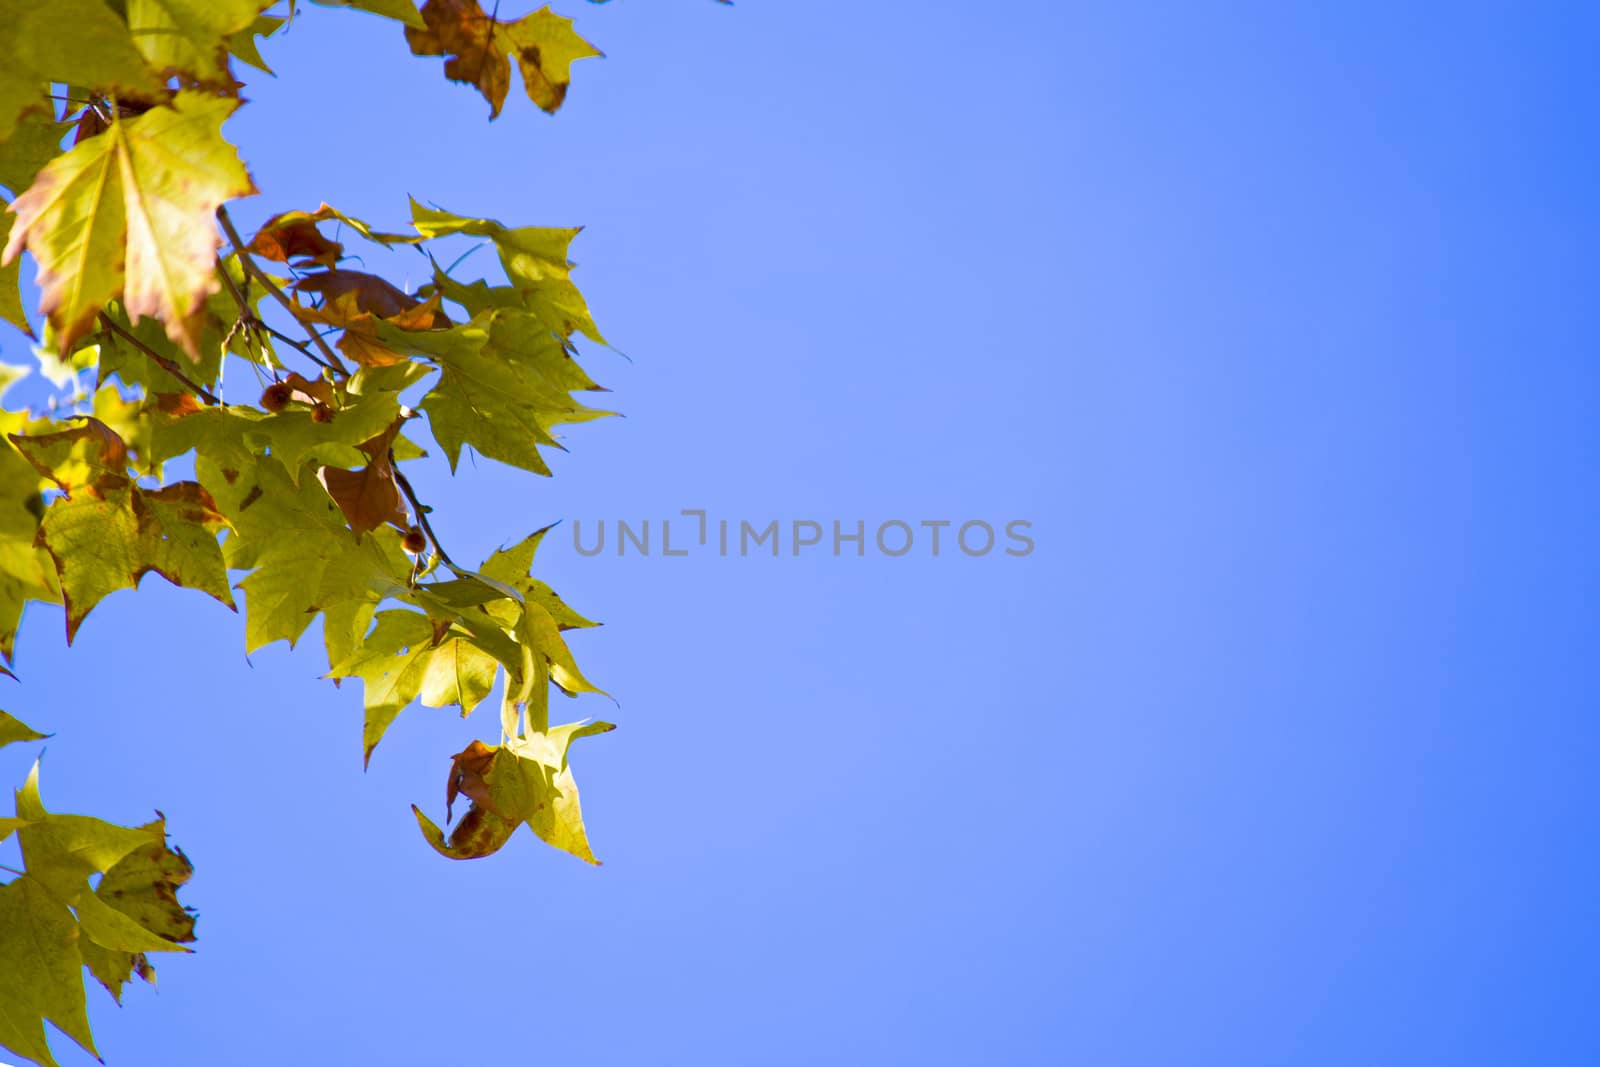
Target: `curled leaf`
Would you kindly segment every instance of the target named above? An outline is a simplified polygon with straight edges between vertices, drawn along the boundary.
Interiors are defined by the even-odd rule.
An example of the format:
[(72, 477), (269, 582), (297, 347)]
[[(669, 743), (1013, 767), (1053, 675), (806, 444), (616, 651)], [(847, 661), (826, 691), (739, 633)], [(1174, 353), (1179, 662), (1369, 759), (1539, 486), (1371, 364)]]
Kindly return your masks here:
[(406, 27), (406, 37), (414, 55), (446, 57), (445, 74), (450, 80), (474, 86), (491, 105), (491, 119), (499, 115), (509, 89), (511, 59), (515, 59), (529, 98), (545, 112), (554, 113), (563, 103), (570, 81), (570, 66), (573, 61), (602, 54), (572, 29), (572, 20), (555, 14), (547, 6), (517, 21), (501, 21), (485, 13), (477, 0), (428, 0), (420, 12), (427, 28)]

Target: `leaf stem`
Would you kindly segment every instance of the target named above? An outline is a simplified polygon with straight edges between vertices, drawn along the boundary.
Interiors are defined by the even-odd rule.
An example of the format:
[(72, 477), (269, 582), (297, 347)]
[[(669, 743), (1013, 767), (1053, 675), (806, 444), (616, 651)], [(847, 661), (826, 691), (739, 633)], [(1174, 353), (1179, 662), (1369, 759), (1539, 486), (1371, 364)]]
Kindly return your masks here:
[[(306, 331), (307, 335), (321, 354), (323, 364), (340, 377), (349, 377), (349, 371), (321, 335), (304, 324), (299, 318), (297, 305), (287, 296), (271, 277), (264, 272), (249, 254), (243, 241), (224, 207), (219, 206), (216, 213), (218, 219), (233, 246), (235, 254), (248, 275), (260, 283), (266, 292), (274, 298)], [(248, 307), (243, 307), (243, 311), (248, 314)], [(282, 336), (273, 330), (275, 336)]]
[(159, 366), (207, 403), (213, 405), (222, 405), (222, 400), (184, 374), (177, 364), (160, 354), (102, 312), (99, 317), (103, 326), (131, 344)]
[(420, 501), (408, 478), (399, 468), (391, 448), (389, 454), (389, 464), (396, 483), (410, 504), (420, 526), (438, 555), (440, 560), (453, 570), (458, 572), (462, 569), (452, 560), (440, 542), (428, 518), (428, 510)]

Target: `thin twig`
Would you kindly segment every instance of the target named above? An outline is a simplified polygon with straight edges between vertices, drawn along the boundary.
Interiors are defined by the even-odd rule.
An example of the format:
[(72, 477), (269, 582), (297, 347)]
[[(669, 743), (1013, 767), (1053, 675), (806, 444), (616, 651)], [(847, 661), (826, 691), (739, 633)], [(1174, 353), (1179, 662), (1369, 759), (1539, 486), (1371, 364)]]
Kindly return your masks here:
[(317, 364), (331, 370), (335, 369), (327, 363), (304, 342), (292, 338), (264, 322), (256, 320), (257, 325), (275, 338), (293, 347)]
[(248, 275), (256, 279), (271, 296), (304, 327), (309, 338), (321, 354), (326, 366), (340, 377), (349, 377), (349, 371), (322, 336), (299, 320), (299, 307), (282, 290), (271, 277), (260, 268), (246, 250), (246, 246), (224, 207), (219, 207), (216, 213), (217, 217), (234, 248), (235, 254)]
[(459, 572), (463, 569), (455, 564), (441, 544), (428, 519), (428, 510), (419, 500), (411, 484), (395, 460), (393, 450), (389, 449), (389, 464), (397, 485), (408, 500), (422, 530), (432, 544), (440, 560), (453, 570)]
[(153, 349), (102, 312), (99, 317), (102, 325), (134, 346), (170, 375), (176, 379), (207, 403), (213, 405), (221, 405), (222, 401), (216, 396), (184, 374), (177, 364), (153, 350)]

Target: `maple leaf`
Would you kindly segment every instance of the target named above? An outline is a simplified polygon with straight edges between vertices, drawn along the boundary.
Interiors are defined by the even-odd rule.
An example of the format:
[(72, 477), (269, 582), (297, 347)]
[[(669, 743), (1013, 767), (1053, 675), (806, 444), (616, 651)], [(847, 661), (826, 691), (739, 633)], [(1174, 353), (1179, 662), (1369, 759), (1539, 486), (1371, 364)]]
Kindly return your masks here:
[(148, 67), (129, 34), (128, 25), (102, 0), (6, 0), (4, 17), (0, 17), (0, 53), (6, 60), (0, 67), (0, 141), (9, 137), (19, 116), (30, 109), (48, 110), (49, 101), (43, 96), (45, 83), (62, 83), (115, 93), (160, 93), (162, 82)]
[(359, 470), (351, 471), (325, 466), (318, 471), (318, 478), (344, 514), (352, 530), (359, 536), (387, 523), (402, 529), (409, 528), (410, 520), (397, 486), (389, 456), (389, 448), (403, 420), (397, 419), (382, 433), (359, 446), (371, 461)]
[(318, 265), (332, 267), (343, 255), (343, 246), (325, 237), (317, 227), (315, 218), (301, 211), (276, 215), (262, 226), (248, 246), (251, 252), (268, 259), (284, 263), (299, 260), (301, 265)]
[(587, 840), (577, 788), (567, 761), (570, 746), (577, 738), (611, 731), (615, 725), (603, 722), (565, 724), (546, 731), (534, 732), (493, 748), (478, 741), (453, 757), (447, 785), (447, 806), (462, 792), (474, 801), (448, 840), (437, 826), (413, 804), (413, 812), (426, 840), (442, 855), (455, 859), (481, 858), (500, 849), (517, 826), (525, 822), (544, 841), (589, 863), (599, 865)]
[(434, 435), (454, 468), (465, 443), (487, 456), (544, 475), (550, 471), (536, 446), (559, 446), (551, 430), (559, 424), (585, 421), (610, 414), (578, 404), (568, 393), (573, 383), (589, 379), (572, 375), (573, 363), (558, 338), (546, 331), (521, 332), (503, 312), (489, 312), (447, 330), (407, 332), (379, 323), (378, 336), (389, 348), (427, 358), (441, 366), (441, 378), (421, 402)]
[(260, 13), (273, 0), (126, 0), (126, 14), (131, 37), (152, 67), (163, 75), (183, 74), (203, 83), (229, 88), (235, 84), (228, 72), (226, 39), (252, 27)]
[[(318, 414), (315, 409), (287, 410), (256, 421), (245, 430), (246, 443), (255, 451), (262, 444), (280, 461), (296, 483), (307, 462), (334, 467), (359, 467), (371, 461), (371, 454), (359, 447), (385, 433), (399, 417), (399, 403), (394, 393), (375, 392), (365, 396), (348, 398), (350, 402), (336, 410), (327, 409), (331, 416)], [(326, 405), (333, 396), (330, 385), (326, 392), (316, 387), (329, 385), (324, 382), (309, 383), (295, 374), (284, 380), (298, 398), (304, 396)], [(297, 380), (301, 387), (309, 386), (316, 391), (308, 394), (294, 384)]]
[(321, 307), (297, 309), (296, 314), (303, 322), (333, 325), (344, 330), (337, 347), (362, 367), (383, 367), (403, 363), (406, 357), (380, 339), (376, 326), (380, 320), (398, 329), (417, 330), (440, 328), (452, 324), (441, 308), (441, 298), (436, 294), (425, 301), (405, 293), (381, 277), (360, 271), (333, 269), (302, 277), (295, 284), (296, 291), (315, 292), (324, 297)]
[[(40, 516), (46, 508), (40, 491), (41, 481), (35, 468), (6, 438), (0, 445), (0, 657), (10, 663), (16, 635), (26, 604), (31, 601), (58, 602), (59, 596), (54, 568), (47, 554), (35, 545)], [(23, 429), (27, 423), (24, 417), (10, 412), (0, 412), (0, 429)]]
[(410, 27), (422, 28), (425, 24), (414, 3), (409, 0), (313, 0), (313, 2), (326, 7), (341, 7), (364, 11), (393, 19), (401, 22)]
[(195, 465), (201, 483), (209, 489), (233, 531), (223, 550), (228, 567), (252, 571), (240, 584), (247, 597), (246, 646), (249, 652), (282, 638), (293, 646), (317, 612), (327, 611), (347, 621), (359, 611), (405, 589), (411, 564), (398, 547), (399, 535), (355, 538), (336, 504), (314, 478), (301, 478), (297, 484), (276, 458), (245, 455), (237, 468), (223, 467), (203, 452)]
[(513, 546), (496, 551), (479, 569), (481, 574), (510, 585), (520, 593), (525, 601), (538, 604), (552, 617), (559, 630), (597, 627), (601, 624), (587, 618), (568, 606), (549, 584), (530, 576), (536, 551), (551, 527), (546, 527), (535, 532)]
[(221, 136), (220, 127), (238, 102), (184, 91), (171, 102), (132, 119), (122, 119), (48, 164), (10, 208), (16, 218), (1, 260), (11, 262), (25, 249), (33, 253), (39, 264), (40, 309), (51, 317), (60, 350), (69, 350), (108, 301), (119, 295), (130, 318), (160, 317), (170, 338), (193, 359), (198, 359), (199, 311), (219, 285), (213, 270), (220, 239), (210, 219), (225, 199), (253, 194), (256, 190), (232, 147)]
[(466, 635), (447, 626), (441, 631), (428, 616), (411, 610), (393, 609), (376, 613), (373, 627), (345, 657), (331, 666), (328, 677), (339, 678), (359, 677), (363, 682), (365, 715), (363, 734), (364, 760), (368, 760), (390, 725), (407, 706), (419, 699), (429, 708), (459, 703), (465, 717), (489, 695), (499, 666), (492, 656), (475, 647)]
[(43, 1023), (48, 1019), (91, 1054), (96, 1054), (89, 1026), (83, 985), (78, 926), (68, 908), (35, 879), (18, 878), (0, 887), (0, 958), (5, 960), (0, 979), (0, 1045), (48, 1067), (57, 1065), (46, 1041)]
[(23, 119), (9, 137), (0, 142), (0, 184), (11, 190), (13, 194), (21, 193), (31, 184), (38, 172), (59, 153), (62, 140), (71, 128), (69, 124), (57, 122), (50, 115), (29, 115)]
[(77, 489), (112, 489), (127, 486), (128, 449), (121, 437), (104, 422), (95, 417), (84, 417), (76, 427), (53, 433), (9, 436), (10, 443), (38, 472), (70, 496)]
[[(153, 934), (174, 946), (111, 948), (90, 938), (80, 943), (84, 964), (120, 1004), (122, 986), (135, 974), (152, 985), (156, 974), (146, 955), (149, 951), (173, 951), (179, 945), (195, 941), (195, 914), (178, 900), (177, 891), (192, 878), (193, 866), (181, 850), (167, 846), (164, 818), (137, 828), (155, 839), (130, 852), (105, 872), (93, 894), (108, 908), (123, 915), (144, 932)], [(120, 944), (135, 945), (142, 939), (137, 936)]]
[(446, 297), (464, 306), (472, 316), (494, 307), (521, 307), (537, 316), (547, 328), (565, 338), (578, 331), (598, 343), (605, 343), (578, 288), (571, 282), (572, 263), (568, 257), (569, 247), (582, 228), (509, 227), (495, 220), (473, 218), (422, 205), (412, 199), (413, 225), (423, 237), (432, 238), (459, 234), (492, 239), (512, 287), (490, 287), (481, 281), (465, 287), (451, 279), (446, 272), (436, 271), (435, 279)]
[(382, 277), (365, 272), (335, 268), (304, 276), (293, 284), (297, 291), (316, 293), (331, 301), (347, 296), (353, 299), (354, 310), (386, 318), (397, 316), (421, 303), (416, 297), (407, 294)]
[(570, 80), (570, 66), (575, 60), (603, 55), (572, 29), (572, 20), (555, 14), (547, 6), (515, 22), (500, 21), (485, 13), (477, 0), (429, 0), (420, 11), (426, 28), (407, 27), (405, 35), (413, 53), (420, 56), (446, 56), (445, 73), (450, 80), (475, 86), (491, 105), (491, 119), (499, 115), (509, 89), (511, 60), (515, 57), (528, 97), (545, 112), (554, 113), (564, 101)]
[(54, 561), (67, 614), (67, 638), (70, 645), (87, 614), (105, 597), (118, 590), (136, 588), (143, 575), (154, 571), (176, 586), (196, 589), (235, 609), (216, 532), (226, 525), (209, 493), (196, 482), (178, 482), (153, 491), (130, 486), (121, 490), (58, 500), (47, 509), (39, 528), (38, 541)]
[(0, 748), (15, 742), (23, 742), (43, 739), (49, 736), (38, 732), (8, 713), (0, 710)]
[[(20, 269), (20, 260), (14, 260), (0, 265), (0, 319), (9, 323), (30, 337), (37, 336), (29, 320), (22, 301)], [(10, 201), (0, 196), (0, 221), (0, 248), (7, 241), (15, 219), (8, 211)]]
[(275, 216), (262, 227), (263, 231), (275, 226), (298, 226), (326, 221), (336, 221), (349, 228), (365, 239), (384, 246), (392, 246), (398, 244), (416, 244), (422, 239), (415, 235), (395, 234), (376, 231), (366, 222), (324, 203), (314, 212), (288, 211)]
[[(54, 814), (46, 810), (38, 793), (38, 762), (16, 795), (16, 818), (9, 820), (16, 832), (25, 870), (0, 891), (0, 992), (0, 1044), (42, 1064), (55, 1064), (44, 1037), (43, 1022), (49, 1020), (91, 1054), (97, 1055), (87, 1019), (82, 973), (84, 964), (116, 994), (131, 971), (152, 975), (145, 952), (188, 952), (179, 941), (193, 941), (193, 921), (174, 895), (191, 870), (185, 857), (166, 848), (163, 820), (131, 829), (86, 816)], [(101, 876), (98, 888), (89, 883), (95, 875)]]
[(256, 18), (249, 27), (229, 34), (224, 43), (229, 53), (242, 61), (268, 74), (275, 73), (260, 54), (256, 41), (257, 37), (270, 37), (288, 23), (289, 19), (263, 15)]

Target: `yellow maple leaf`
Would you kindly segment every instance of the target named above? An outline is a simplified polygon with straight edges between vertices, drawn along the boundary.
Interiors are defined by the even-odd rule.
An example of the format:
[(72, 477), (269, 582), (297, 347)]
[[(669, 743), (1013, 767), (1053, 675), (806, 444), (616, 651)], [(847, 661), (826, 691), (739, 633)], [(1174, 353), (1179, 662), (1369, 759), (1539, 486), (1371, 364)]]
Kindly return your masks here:
[(10, 263), (25, 249), (37, 258), (41, 310), (49, 316), (64, 352), (87, 331), (106, 302), (120, 296), (130, 318), (155, 317), (163, 322), (169, 337), (193, 358), (198, 358), (199, 312), (207, 296), (218, 288), (214, 267), (220, 240), (212, 216), (227, 199), (254, 194), (256, 189), (232, 145), (221, 137), (221, 125), (239, 102), (190, 92), (132, 119), (119, 119), (47, 165), (9, 210), (16, 216), (0, 262)]

